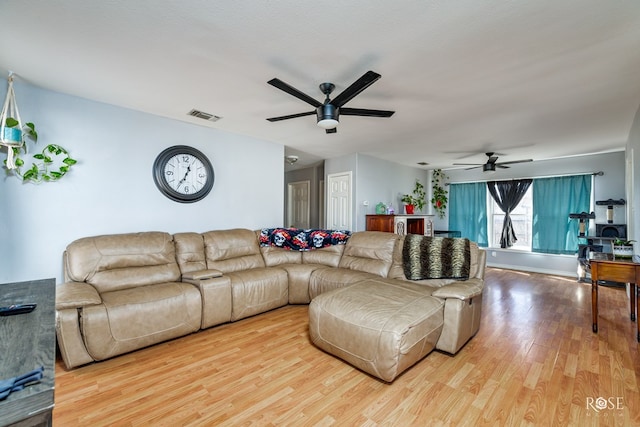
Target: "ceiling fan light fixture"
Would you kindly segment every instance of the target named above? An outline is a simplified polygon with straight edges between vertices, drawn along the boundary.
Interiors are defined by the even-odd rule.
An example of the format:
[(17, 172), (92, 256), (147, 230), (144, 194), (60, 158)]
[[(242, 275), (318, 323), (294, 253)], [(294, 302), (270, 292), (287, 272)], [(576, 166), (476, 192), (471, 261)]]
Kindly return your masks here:
[(299, 157), (295, 155), (289, 155), (285, 156), (285, 161), (290, 165), (292, 165), (298, 161)]
[(496, 167), (495, 163), (487, 163), (483, 165), (483, 172), (494, 172), (496, 171)]
[(331, 129), (335, 128), (339, 124), (338, 117), (338, 109), (334, 105), (330, 104), (324, 104), (317, 108), (317, 125), (322, 128), (327, 129)]

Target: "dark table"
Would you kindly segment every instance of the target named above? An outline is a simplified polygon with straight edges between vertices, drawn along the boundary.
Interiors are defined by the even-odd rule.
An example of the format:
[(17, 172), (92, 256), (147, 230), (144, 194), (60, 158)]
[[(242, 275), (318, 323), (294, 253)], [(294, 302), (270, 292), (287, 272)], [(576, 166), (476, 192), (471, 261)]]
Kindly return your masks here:
[(630, 288), (630, 319), (637, 322), (637, 339), (640, 343), (640, 322), (638, 322), (636, 313), (638, 309), (637, 304), (637, 284), (640, 283), (640, 260), (636, 255), (631, 259), (624, 260), (604, 259), (592, 259), (589, 261), (591, 270), (592, 288), (592, 304), (593, 332), (598, 333), (598, 281), (608, 281), (624, 283), (628, 283)]
[(22, 303), (37, 303), (36, 309), (30, 313), (0, 317), (0, 380), (8, 379), (24, 374), (42, 366), (44, 367), (44, 376), (40, 383), (26, 387), (23, 390), (11, 393), (6, 399), (0, 402), (0, 426), (16, 425), (23, 426), (52, 425), (52, 415), (54, 404), (55, 344), (55, 279), (45, 279), (18, 283), (0, 284), (0, 306), (7, 306)]

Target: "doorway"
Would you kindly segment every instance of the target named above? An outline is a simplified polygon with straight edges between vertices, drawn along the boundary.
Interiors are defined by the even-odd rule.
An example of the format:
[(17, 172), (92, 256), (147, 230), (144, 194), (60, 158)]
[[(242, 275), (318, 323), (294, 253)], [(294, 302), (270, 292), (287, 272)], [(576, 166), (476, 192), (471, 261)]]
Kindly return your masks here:
[(352, 171), (327, 175), (327, 228), (337, 230), (351, 230), (353, 213), (352, 204)]
[(310, 228), (310, 181), (305, 181), (292, 182), (288, 184), (287, 205), (287, 219), (286, 223), (288, 227), (307, 229)]

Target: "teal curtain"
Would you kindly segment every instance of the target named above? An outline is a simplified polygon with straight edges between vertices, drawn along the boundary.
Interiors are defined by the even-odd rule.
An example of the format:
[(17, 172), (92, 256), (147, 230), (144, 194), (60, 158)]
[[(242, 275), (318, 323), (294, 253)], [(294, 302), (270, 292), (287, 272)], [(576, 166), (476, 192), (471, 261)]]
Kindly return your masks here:
[(449, 230), (454, 231), (460, 231), (462, 237), (465, 237), (475, 242), (482, 247), (488, 247), (487, 216), (487, 194), (486, 196), (487, 187), (484, 182), (479, 182), (475, 183), (450, 184), (449, 193)]
[(590, 208), (592, 175), (579, 175), (539, 179), (534, 179), (533, 188), (533, 205), (532, 248), (533, 252), (557, 254), (577, 254), (578, 246), (579, 221), (568, 218), (570, 213), (576, 213), (589, 212)]

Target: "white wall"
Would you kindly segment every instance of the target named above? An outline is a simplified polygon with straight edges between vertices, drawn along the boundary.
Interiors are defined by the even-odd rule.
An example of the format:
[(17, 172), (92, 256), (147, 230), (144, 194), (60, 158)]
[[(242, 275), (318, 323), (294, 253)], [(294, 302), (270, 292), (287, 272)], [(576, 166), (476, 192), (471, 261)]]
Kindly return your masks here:
[[(415, 180), (419, 179), (427, 191), (427, 204), (424, 209), (425, 213), (432, 214), (431, 210), (427, 211), (429, 207), (430, 172), (417, 168), (413, 168), (362, 154), (358, 153), (336, 158), (325, 160), (325, 176), (332, 174), (350, 171), (353, 173), (353, 222), (352, 231), (361, 231), (366, 229), (366, 214), (375, 214), (375, 206), (380, 202), (387, 204), (391, 201), (396, 213), (403, 213), (403, 205), (400, 200), (403, 194), (412, 192), (415, 185)], [(369, 206), (363, 206), (365, 201), (369, 202)]]
[[(425, 186), (425, 190), (430, 190), (430, 185), (428, 181), (429, 172), (418, 168), (413, 168), (362, 154), (358, 154), (358, 172), (354, 179), (357, 183), (358, 195), (356, 206), (356, 215), (357, 221), (356, 230), (366, 230), (366, 214), (375, 214), (376, 205), (381, 202), (387, 205), (391, 203), (397, 214), (405, 213), (401, 199), (403, 195), (414, 191), (416, 178)], [(427, 211), (430, 204), (427, 198), (425, 207), (423, 209), (424, 213), (432, 213)], [(369, 206), (364, 206), (363, 201), (368, 201)]]
[[(103, 234), (156, 230), (169, 232), (196, 231), (241, 227), (252, 229), (280, 225), (283, 217), (284, 147), (276, 144), (95, 102), (40, 89), (21, 82), (15, 82), (14, 87), (23, 121), (34, 121), (39, 132), (39, 142), (33, 147), (41, 149), (48, 143), (63, 145), (79, 163), (60, 182), (39, 184), (23, 183), (14, 176), (3, 176), (0, 185), (0, 283), (52, 277), (62, 280), (62, 254), (67, 244), (80, 237)], [(215, 182), (211, 193), (201, 201), (190, 205), (171, 201), (156, 189), (152, 176), (152, 165), (157, 155), (166, 147), (183, 144), (195, 147), (209, 157), (215, 170)], [(2, 100), (6, 95), (6, 86), (0, 89)], [(3, 148), (1, 158), (5, 158), (7, 150)]]

